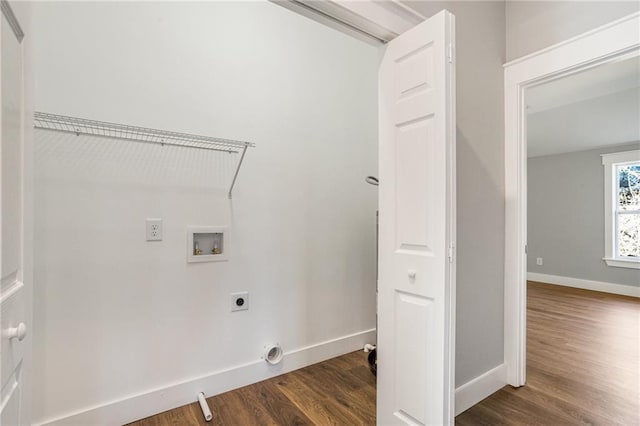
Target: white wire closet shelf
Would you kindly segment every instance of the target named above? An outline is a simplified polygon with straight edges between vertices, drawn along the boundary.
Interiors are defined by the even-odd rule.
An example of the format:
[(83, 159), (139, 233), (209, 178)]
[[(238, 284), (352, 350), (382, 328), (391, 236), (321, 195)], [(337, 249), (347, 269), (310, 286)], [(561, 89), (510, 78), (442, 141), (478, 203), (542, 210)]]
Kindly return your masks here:
[(233, 188), (236, 182), (238, 174), (248, 148), (256, 146), (253, 143), (177, 132), (154, 129), (67, 116), (41, 112), (34, 112), (34, 127), (36, 128), (79, 135), (87, 135), (138, 142), (198, 149), (215, 151), (241, 155), (229, 188), (228, 195), (231, 199)]

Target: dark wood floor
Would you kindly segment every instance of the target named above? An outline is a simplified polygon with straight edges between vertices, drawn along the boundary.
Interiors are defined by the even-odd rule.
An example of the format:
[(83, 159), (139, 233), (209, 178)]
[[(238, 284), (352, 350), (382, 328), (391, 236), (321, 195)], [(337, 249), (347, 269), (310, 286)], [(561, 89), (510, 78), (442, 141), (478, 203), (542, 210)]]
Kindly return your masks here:
[[(477, 425), (640, 425), (640, 299), (530, 282), (528, 287), (527, 386), (515, 389), (508, 386), (458, 416), (455, 421), (458, 426)], [(375, 381), (368, 369), (364, 352), (355, 352), (278, 377), (208, 399), (216, 425), (287, 425), (310, 424), (375, 425)], [(198, 405), (195, 403), (132, 423), (136, 426), (206, 425)]]
[[(214, 417), (211, 424), (247, 426), (260, 425), (305, 425), (309, 424), (324, 425), (374, 425), (376, 416), (376, 391), (375, 378), (369, 370), (365, 352), (358, 351), (301, 369), (296, 371), (207, 399)], [(198, 404), (194, 403), (130, 424), (137, 426), (192, 425), (207, 425)]]
[(475, 425), (640, 425), (640, 299), (531, 282), (528, 287), (527, 364), (527, 385), (520, 388), (506, 387), (455, 418), (458, 426)]

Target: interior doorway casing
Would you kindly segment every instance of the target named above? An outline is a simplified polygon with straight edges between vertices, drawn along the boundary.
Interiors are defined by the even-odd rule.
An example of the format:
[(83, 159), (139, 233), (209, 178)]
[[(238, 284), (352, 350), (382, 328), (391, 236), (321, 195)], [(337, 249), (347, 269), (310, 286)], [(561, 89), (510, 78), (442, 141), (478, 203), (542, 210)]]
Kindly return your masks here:
[(505, 69), (505, 238), (504, 348), (507, 382), (513, 386), (523, 386), (526, 381), (526, 284), (527, 262), (526, 254), (527, 234), (527, 163), (525, 90), (529, 88), (604, 64), (640, 54), (640, 13), (636, 13), (558, 44), (506, 64)]

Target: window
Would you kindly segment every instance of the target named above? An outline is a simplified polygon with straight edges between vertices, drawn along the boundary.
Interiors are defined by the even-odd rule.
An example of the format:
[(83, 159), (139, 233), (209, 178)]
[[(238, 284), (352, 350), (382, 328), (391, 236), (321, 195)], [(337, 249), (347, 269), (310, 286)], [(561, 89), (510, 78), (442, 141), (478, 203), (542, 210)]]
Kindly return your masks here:
[(640, 150), (601, 155), (604, 168), (605, 192), (605, 261), (609, 266), (633, 268), (640, 269)]

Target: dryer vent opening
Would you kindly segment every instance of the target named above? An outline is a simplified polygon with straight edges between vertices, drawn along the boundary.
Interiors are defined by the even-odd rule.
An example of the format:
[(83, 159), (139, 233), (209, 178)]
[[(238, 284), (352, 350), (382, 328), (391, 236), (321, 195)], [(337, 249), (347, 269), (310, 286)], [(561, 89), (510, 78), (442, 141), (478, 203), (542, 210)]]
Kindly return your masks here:
[(264, 353), (264, 359), (270, 364), (274, 365), (280, 363), (283, 357), (283, 351), (279, 344), (274, 344), (276, 345), (271, 345), (266, 347)]

